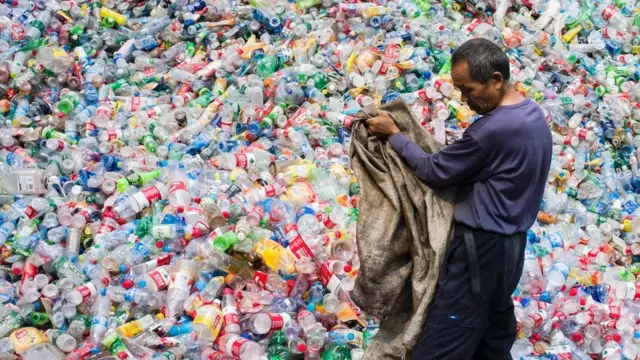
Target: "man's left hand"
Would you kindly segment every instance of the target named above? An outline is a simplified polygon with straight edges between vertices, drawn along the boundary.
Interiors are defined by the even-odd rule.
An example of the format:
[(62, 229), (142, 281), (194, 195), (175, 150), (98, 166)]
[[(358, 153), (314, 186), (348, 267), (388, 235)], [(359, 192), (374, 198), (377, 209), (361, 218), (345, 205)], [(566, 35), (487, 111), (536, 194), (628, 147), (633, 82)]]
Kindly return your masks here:
[(378, 112), (378, 116), (367, 119), (365, 122), (370, 132), (374, 134), (379, 134), (389, 136), (391, 136), (400, 131), (393, 120), (390, 116), (388, 112), (380, 110)]

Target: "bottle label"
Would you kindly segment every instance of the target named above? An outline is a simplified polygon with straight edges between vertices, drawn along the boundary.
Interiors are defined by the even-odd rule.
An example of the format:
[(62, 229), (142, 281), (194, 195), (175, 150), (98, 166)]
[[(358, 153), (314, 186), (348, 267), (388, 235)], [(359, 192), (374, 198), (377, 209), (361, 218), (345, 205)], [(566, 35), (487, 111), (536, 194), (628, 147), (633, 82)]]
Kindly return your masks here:
[(248, 166), (248, 162), (246, 154), (242, 153), (240, 154), (235, 154), (236, 161), (236, 165), (237, 167), (246, 169)]
[(378, 69), (378, 74), (382, 75), (386, 75), (389, 69), (390, 65), (385, 62), (381, 62), (381, 65), (379, 71)]
[(580, 137), (582, 139), (586, 139), (586, 138), (588, 131), (587, 129), (581, 128), (580, 128), (577, 133), (578, 137)]
[(614, 359), (620, 359), (621, 349), (620, 347), (609, 347), (611, 348), (606, 348), (602, 353), (602, 359), (604, 360), (616, 358)]
[(157, 290), (161, 290), (167, 287), (169, 283), (170, 279), (170, 276), (168, 272), (164, 267), (161, 267), (156, 269), (149, 272), (148, 275), (152, 280), (156, 286)]
[(633, 300), (637, 300), (640, 299), (640, 283), (628, 283), (627, 281), (627, 286), (632, 288), (630, 292), (630, 294), (633, 294)]
[(338, 288), (340, 284), (340, 279), (332, 273), (327, 263), (321, 265), (320, 270), (320, 278), (322, 282), (327, 288), (330, 292), (334, 293)]
[(298, 259), (305, 258), (303, 257), (310, 258), (314, 258), (314, 254), (309, 247), (302, 237), (298, 234), (294, 239), (289, 242), (289, 248), (293, 255)]
[(613, 5), (609, 5), (603, 10), (602, 15), (603, 19), (607, 21), (609, 21), (611, 17), (612, 17), (616, 10), (616, 7)]
[(618, 321), (619, 320), (610, 320), (600, 324), (602, 325), (606, 328), (612, 329), (616, 329), (616, 328)]
[(59, 337), (60, 336), (64, 334), (64, 332), (59, 330), (55, 330), (51, 332), (51, 334), (50, 339), (53, 344), (56, 344)]
[(172, 225), (157, 225), (152, 228), (152, 236), (157, 239), (168, 238), (172, 237), (171, 236)]
[(162, 199), (162, 195), (158, 188), (155, 186), (151, 186), (142, 190), (142, 192), (148, 202), (149, 203), (153, 203), (152, 202), (161, 200)]
[(88, 211), (85, 209), (84, 209), (80, 211), (76, 214), (79, 214), (84, 217), (86, 222), (90, 222), (90, 220), (91, 220), (89, 211)]
[(193, 324), (201, 324), (207, 327), (210, 331), (213, 339), (216, 339), (220, 330), (222, 324), (221, 321), (222, 320), (221, 311), (217, 306), (213, 305), (206, 305), (199, 308), (196, 316), (193, 321)]
[(65, 148), (65, 144), (64, 142), (60, 140), (56, 140), (57, 142), (57, 146), (55, 150), (53, 151), (61, 151)]
[(84, 274), (73, 265), (69, 261), (65, 256), (59, 256), (52, 264), (59, 278), (67, 278), (73, 281), (75, 286), (81, 284), (86, 280)]
[(617, 320), (620, 319), (621, 314), (621, 310), (620, 306), (614, 305), (609, 305), (609, 314), (610, 318)]
[(182, 272), (177, 272), (174, 277), (171, 287), (174, 288), (178, 288), (190, 290), (192, 279), (190, 275)]
[(131, 106), (131, 110), (132, 112), (136, 112), (139, 109), (141, 102), (140, 96), (133, 96), (132, 99)]
[(226, 326), (234, 324), (239, 324), (239, 320), (238, 309), (234, 306), (229, 305), (231, 306), (225, 306), (222, 311), (223, 311), (223, 317), (224, 325)]
[(114, 224), (110, 221), (103, 221), (101, 223), (97, 233), (100, 234), (104, 234), (112, 232), (115, 228), (116, 227), (111, 224)]
[(28, 349), (40, 344), (48, 342), (49, 340), (43, 332), (35, 328), (31, 327), (27, 327), (15, 331), (9, 336), (9, 340), (12, 346), (14, 351), (19, 354), (26, 352)]
[(28, 261), (24, 263), (22, 271), (22, 277), (20, 285), (20, 294), (22, 291), (22, 286), (26, 280), (33, 280), (38, 271), (38, 269), (35, 265)]
[(155, 267), (167, 265), (169, 265), (171, 260), (171, 254), (165, 254), (151, 261), (154, 262), (155, 262)]
[(277, 189), (275, 185), (269, 185), (264, 187), (265, 196), (271, 198), (271, 197), (275, 197), (277, 192)]
[(330, 229), (334, 228), (337, 224), (333, 222), (330, 218), (329, 214), (328, 214), (324, 217), (323, 222), (324, 226), (328, 229)]
[(92, 320), (92, 325), (101, 325), (105, 327), (105, 329), (108, 325), (108, 318), (104, 316), (94, 316)]
[(153, 107), (147, 110), (146, 109), (146, 114), (148, 118), (152, 118), (156, 116), (158, 113), (156, 107)]
[(267, 284), (267, 273), (266, 273), (262, 271), (256, 271), (254, 274), (254, 279), (255, 283), (264, 288), (266, 288)]
[(122, 325), (117, 328), (120, 334), (121, 334), (125, 337), (130, 338), (134, 337), (144, 331), (144, 328), (140, 322), (140, 321), (136, 320)]
[(109, 142), (110, 141), (115, 140), (119, 138), (119, 131), (111, 129), (107, 130), (108, 137), (107, 141)]
[(301, 206), (296, 212), (296, 221), (297, 221), (304, 215), (315, 215), (315, 211), (311, 208), (307, 206)]
[(606, 27), (602, 29), (602, 35), (607, 38), (620, 37), (622, 37), (622, 34), (618, 31), (614, 29), (607, 27)]
[(250, 340), (237, 336), (239, 337), (236, 337), (232, 338), (233, 340), (228, 342), (225, 347), (226, 353), (239, 359), (242, 346)]
[[(205, 305), (205, 301), (204, 300), (200, 294), (196, 294), (191, 301), (189, 297), (185, 302), (186, 303), (184, 311), (186, 314), (193, 318), (197, 315), (197, 313), (196, 309), (198, 309), (204, 305)], [(211, 302), (207, 302), (207, 304), (209, 303)]]
[(137, 257), (142, 258), (149, 255), (150, 253), (150, 249), (142, 242), (136, 242), (134, 246), (133, 251), (136, 256), (137, 254)]
[(539, 327), (543, 322), (547, 320), (548, 317), (546, 312), (544, 311), (537, 311), (537, 312), (531, 315), (531, 317), (534, 321), (535, 325), (535, 327)]
[(419, 90), (417, 94), (420, 99), (424, 101), (429, 102), (433, 100), (433, 99), (429, 97), (427, 93), (427, 89), (423, 88), (424, 89)]
[(169, 190), (169, 194), (171, 194), (176, 191), (181, 190), (186, 190), (187, 188), (185, 182), (181, 181), (175, 181), (171, 183), (168, 190)]
[(89, 298), (93, 295), (97, 293), (97, 289), (93, 283), (87, 283), (89, 284), (85, 285), (75, 288), (81, 294), (83, 302)]
[(482, 21), (478, 19), (474, 19), (467, 27), (467, 31), (472, 32), (476, 27), (482, 23)]
[(24, 211), (24, 215), (30, 220), (34, 218), (38, 215), (38, 212), (30, 205), (26, 207)]
[(286, 326), (287, 326), (291, 323), (291, 319), (289, 315), (285, 313), (278, 313), (276, 314), (267, 314), (271, 321), (271, 330), (269, 331), (273, 331), (281, 329)]

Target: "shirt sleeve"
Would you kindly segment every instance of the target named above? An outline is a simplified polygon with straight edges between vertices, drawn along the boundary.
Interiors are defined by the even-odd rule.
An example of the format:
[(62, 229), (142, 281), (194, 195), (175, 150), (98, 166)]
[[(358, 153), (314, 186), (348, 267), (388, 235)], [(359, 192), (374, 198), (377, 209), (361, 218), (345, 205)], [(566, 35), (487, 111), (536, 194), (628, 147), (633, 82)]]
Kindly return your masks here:
[(465, 133), (462, 138), (434, 154), (429, 154), (425, 152), (416, 144), (407, 139), (402, 133), (396, 133), (389, 140), (392, 147), (403, 159), (414, 172), (417, 177), (428, 185), (434, 187), (448, 187), (457, 186), (468, 180), (484, 168), (488, 161), (488, 154), (472, 136)]

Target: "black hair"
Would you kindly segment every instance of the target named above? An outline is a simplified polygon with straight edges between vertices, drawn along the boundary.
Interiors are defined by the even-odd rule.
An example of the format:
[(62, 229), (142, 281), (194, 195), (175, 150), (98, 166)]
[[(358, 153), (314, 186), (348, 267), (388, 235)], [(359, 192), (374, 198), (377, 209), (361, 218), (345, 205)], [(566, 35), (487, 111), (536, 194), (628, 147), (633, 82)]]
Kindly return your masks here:
[(462, 61), (467, 61), (470, 77), (473, 80), (485, 84), (492, 78), (494, 72), (499, 72), (503, 77), (505, 83), (509, 81), (510, 76), (509, 59), (502, 49), (494, 43), (484, 38), (476, 38), (465, 42), (456, 49), (451, 58), (451, 64), (452, 66)]

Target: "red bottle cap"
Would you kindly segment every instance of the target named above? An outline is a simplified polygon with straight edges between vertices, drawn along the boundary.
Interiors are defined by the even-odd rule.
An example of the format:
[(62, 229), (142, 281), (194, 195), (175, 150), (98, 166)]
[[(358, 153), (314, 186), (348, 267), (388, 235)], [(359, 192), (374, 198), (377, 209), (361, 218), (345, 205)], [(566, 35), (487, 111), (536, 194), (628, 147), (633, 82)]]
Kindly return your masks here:
[(127, 279), (123, 281), (123, 287), (128, 290), (128, 289), (132, 288), (134, 284), (132, 280), (128, 279)]
[(569, 295), (572, 296), (576, 296), (578, 292), (578, 289), (576, 288), (571, 288), (569, 291)]

